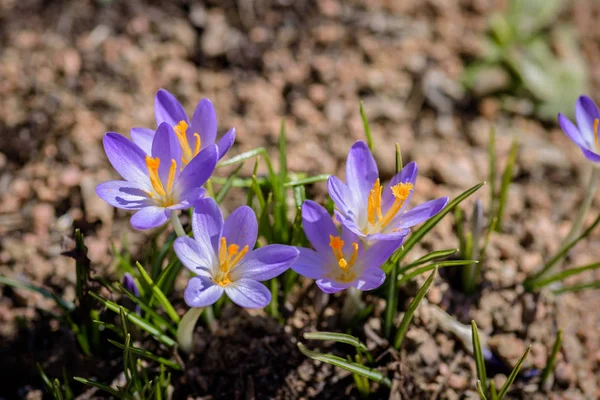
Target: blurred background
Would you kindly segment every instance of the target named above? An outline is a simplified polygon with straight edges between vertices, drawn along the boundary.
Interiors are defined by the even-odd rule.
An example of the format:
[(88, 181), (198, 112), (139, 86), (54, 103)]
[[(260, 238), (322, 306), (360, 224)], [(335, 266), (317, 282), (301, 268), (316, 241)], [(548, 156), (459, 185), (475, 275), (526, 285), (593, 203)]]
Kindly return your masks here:
[[(400, 143), (405, 161), (417, 160), (420, 170), (418, 200), (456, 194), (487, 178), (487, 140), (490, 126), (497, 129), (499, 168), (503, 167), (513, 136), (520, 142), (516, 182), (512, 187), (507, 210), (512, 222), (493, 246), (504, 267), (517, 277), (540, 264), (542, 255), (557, 247), (579, 202), (586, 177), (586, 160), (556, 126), (557, 111), (571, 116), (577, 95), (587, 94), (595, 99), (600, 79), (600, 2), (592, 0), (391, 0), (387, 1), (297, 0), (154, 1), (126, 0), (0, 0), (0, 274), (53, 288), (64, 298), (74, 298), (75, 271), (71, 260), (60, 256), (64, 238), (81, 228), (97, 272), (108, 275), (112, 270), (111, 245), (119, 249), (125, 237), (134, 256), (143, 246), (148, 234), (131, 230), (126, 212), (117, 211), (95, 196), (96, 184), (117, 177), (104, 156), (101, 140), (107, 130), (127, 135), (131, 127), (155, 127), (153, 111), (154, 95), (162, 87), (174, 93), (190, 113), (201, 98), (209, 97), (216, 107), (220, 134), (234, 126), (238, 132), (232, 155), (263, 145), (275, 155), (281, 119), (287, 122), (289, 169), (310, 174), (343, 172), (343, 159), (354, 141), (365, 138), (358, 103), (362, 99), (374, 137), (376, 158), (384, 177), (394, 173), (394, 143)], [(35, 329), (39, 309), (50, 309), (54, 302), (27, 291), (0, 288), (0, 343), (11, 344), (21, 329)], [(593, 371), (600, 357), (598, 340), (588, 336), (578, 348), (584, 374), (565, 379), (589, 380), (587, 396), (597, 391)], [(457, 246), (448, 220), (431, 238), (433, 248)], [(597, 294), (577, 296), (572, 325), (580, 324), (578, 302), (600, 305)], [(600, 238), (597, 233), (579, 263), (599, 256)], [(323, 200), (326, 187), (321, 183), (311, 189), (314, 196)], [(598, 315), (575, 329), (598, 328)], [(228, 201), (236, 207), (244, 197), (241, 190)]]

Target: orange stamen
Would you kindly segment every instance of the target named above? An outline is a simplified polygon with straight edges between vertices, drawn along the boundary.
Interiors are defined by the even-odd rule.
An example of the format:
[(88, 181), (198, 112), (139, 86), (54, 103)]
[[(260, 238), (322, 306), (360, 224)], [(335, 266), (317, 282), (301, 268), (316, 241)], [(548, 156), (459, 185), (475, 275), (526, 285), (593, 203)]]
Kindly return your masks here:
[(147, 155), (145, 161), (147, 166), (152, 187), (159, 196), (166, 196), (166, 193), (162, 184), (158, 171), (160, 164), (160, 158), (153, 158)]
[(600, 150), (599, 133), (598, 134), (599, 123), (599, 119), (596, 118), (594, 121), (594, 138), (596, 149)]
[(394, 217), (402, 207), (405, 201), (408, 197), (414, 188), (413, 184), (409, 182), (404, 183), (400, 183), (391, 187), (392, 192), (395, 198), (394, 202), (383, 218), (379, 222), (382, 229), (389, 224)]

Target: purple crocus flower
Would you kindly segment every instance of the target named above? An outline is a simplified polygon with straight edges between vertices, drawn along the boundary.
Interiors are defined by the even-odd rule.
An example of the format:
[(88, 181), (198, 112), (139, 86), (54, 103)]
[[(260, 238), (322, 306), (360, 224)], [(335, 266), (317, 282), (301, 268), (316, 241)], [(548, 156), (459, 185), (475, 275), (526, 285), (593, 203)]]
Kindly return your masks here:
[(558, 120), (561, 128), (564, 132), (582, 151), (585, 157), (589, 160), (596, 163), (600, 163), (600, 142), (598, 130), (599, 128), (600, 112), (597, 106), (593, 100), (586, 96), (580, 96), (576, 103), (575, 110), (575, 117), (577, 125), (574, 124), (560, 112), (558, 116)]
[[(190, 121), (182, 105), (171, 93), (164, 89), (160, 89), (157, 93), (155, 99), (155, 115), (157, 126), (165, 122), (174, 128), (181, 150), (181, 160), (185, 166), (202, 150), (216, 143), (217, 127), (217, 119), (215, 110), (211, 101), (205, 98), (199, 102)], [(133, 142), (150, 154), (155, 131), (147, 128), (133, 128), (130, 132)], [(235, 139), (235, 128), (231, 128), (218, 142), (219, 160), (223, 157), (232, 146)]]
[(192, 218), (192, 227), (194, 238), (180, 237), (174, 242), (174, 250), (183, 264), (197, 276), (191, 278), (184, 292), (184, 298), (189, 307), (204, 307), (215, 303), (225, 291), (234, 303), (245, 308), (264, 308), (271, 300), (271, 292), (260, 282), (276, 277), (288, 269), (298, 256), (298, 250), (290, 246), (274, 244), (252, 250), (255, 245), (258, 233), (258, 223), (253, 210), (246, 206), (239, 207), (225, 221), (216, 202), (210, 198), (204, 198), (197, 203)]
[(147, 155), (141, 148), (126, 138), (116, 133), (110, 132), (106, 134), (103, 141), (106, 154), (111, 164), (125, 180), (109, 181), (97, 186), (96, 191), (99, 196), (114, 207), (129, 210), (138, 210), (131, 218), (131, 225), (135, 228), (141, 230), (157, 227), (165, 223), (171, 211), (190, 208), (205, 192), (201, 187), (211, 175), (218, 160), (217, 146), (213, 144), (204, 149), (182, 171), (181, 164), (181, 151), (172, 128), (167, 123), (163, 123), (158, 128), (152, 142), (151, 155)]
[(398, 247), (401, 246), (406, 236), (375, 242), (368, 249), (364, 248), (359, 236), (342, 225), (340, 234), (333, 221), (325, 208), (313, 201), (307, 200), (302, 207), (302, 219), (304, 231), (314, 250), (306, 248), (299, 248), (299, 257), (292, 267), (294, 271), (309, 278), (315, 279), (319, 288), (327, 293), (334, 293), (352, 287), (362, 290), (371, 290), (381, 286), (387, 277), (381, 267)]
[(436, 214), (446, 206), (449, 198), (445, 197), (426, 202), (408, 211), (406, 209), (415, 187), (417, 175), (417, 165), (413, 162), (406, 165), (399, 173), (395, 175), (384, 189), (380, 182), (377, 165), (367, 145), (362, 141), (358, 141), (352, 147), (349, 152), (346, 165), (346, 184), (333, 175), (328, 179), (328, 190), (331, 197), (338, 209), (335, 214), (338, 221), (358, 236), (371, 240), (394, 240), (404, 237), (410, 232), (409, 228), (423, 222)]

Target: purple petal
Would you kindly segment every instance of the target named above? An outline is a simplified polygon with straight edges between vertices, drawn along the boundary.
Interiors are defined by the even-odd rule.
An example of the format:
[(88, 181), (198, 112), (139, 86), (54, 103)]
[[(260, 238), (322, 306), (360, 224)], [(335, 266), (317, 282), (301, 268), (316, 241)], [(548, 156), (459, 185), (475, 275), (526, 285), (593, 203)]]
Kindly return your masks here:
[(241, 206), (232, 212), (225, 221), (223, 228), (222, 236), (226, 238), (228, 244), (237, 244), (241, 249), (248, 245), (249, 251), (253, 249), (257, 240), (258, 230), (258, 225), (256, 216), (253, 210), (247, 206)]
[(155, 206), (150, 206), (142, 209), (137, 212), (131, 217), (130, 221), (132, 226), (136, 229), (140, 230), (144, 230), (154, 228), (163, 225), (168, 219), (170, 212), (164, 208)]
[(214, 283), (210, 278), (203, 276), (198, 276), (190, 279), (184, 293), (184, 298), (187, 305), (191, 307), (203, 307), (214, 304), (221, 296), (223, 294), (224, 288), (219, 285)]
[(189, 124), (189, 120), (183, 107), (175, 97), (165, 89), (160, 89), (157, 93), (155, 99), (155, 115), (157, 126), (164, 122), (165, 122), (172, 126), (176, 126), (182, 120)]
[(135, 280), (131, 274), (126, 272), (123, 277), (123, 281), (122, 283), (125, 288), (132, 293), (137, 297), (141, 296), (140, 295), (140, 292)]
[(190, 162), (184, 169), (175, 184), (180, 192), (180, 200), (187, 200), (191, 203), (195, 202), (198, 198), (198, 192), (202, 185), (209, 179), (215, 168), (218, 158), (218, 153), (217, 146), (213, 144), (202, 150)]
[(172, 160), (176, 161), (175, 180), (179, 176), (180, 172), (181, 156), (182, 152), (174, 130), (168, 123), (161, 123), (157, 129), (152, 144), (152, 157), (160, 159), (159, 170), (159, 175), (166, 191), (171, 168)]
[(566, 117), (560, 113), (558, 115), (558, 121), (561, 128), (564, 133), (576, 144), (580, 147), (585, 148), (587, 147), (586, 141), (582, 136), (578, 128)]
[(217, 145), (219, 150), (219, 160), (223, 158), (225, 154), (229, 151), (233, 144), (235, 140), (236, 133), (235, 128), (231, 128), (228, 132), (225, 133), (219, 141)]
[(187, 237), (180, 237), (175, 240), (173, 247), (177, 256), (184, 266), (195, 274), (209, 277), (212, 276), (213, 269), (216, 264), (216, 256), (209, 241), (208, 243)]
[(138, 186), (127, 181), (110, 181), (99, 184), (96, 188), (97, 195), (112, 206), (123, 209), (137, 210), (152, 204), (152, 201), (148, 198), (148, 194), (143, 190), (137, 187)]
[(196, 108), (192, 117), (192, 125), (188, 131), (188, 140), (191, 144), (195, 142), (190, 139), (193, 139), (193, 134), (198, 133), (201, 139), (201, 146), (204, 148), (215, 143), (217, 131), (217, 119), (214, 107), (211, 101), (205, 98), (198, 103)]
[(432, 217), (438, 213), (448, 204), (448, 197), (443, 197), (437, 199), (425, 202), (404, 213), (397, 216), (390, 223), (389, 228), (408, 228), (421, 223)]
[(342, 224), (341, 231), (341, 238), (344, 242), (343, 250), (344, 254), (348, 255), (352, 254), (353, 250), (353, 243), (357, 243), (359, 247), (359, 255), (364, 250), (363, 245), (361, 241), (361, 236), (357, 235), (354, 231), (348, 228)]
[(148, 171), (145, 160), (146, 155), (142, 149), (123, 136), (109, 131), (104, 137), (103, 143), (106, 154), (111, 164), (120, 175), (126, 180), (145, 190), (152, 190), (148, 176)]
[(225, 286), (225, 292), (234, 303), (241, 307), (248, 308), (262, 308), (269, 304), (271, 300), (271, 293), (264, 285), (252, 279), (243, 278)]
[(326, 254), (331, 253), (331, 249), (329, 246), (330, 236), (337, 236), (339, 235), (338, 231), (333, 222), (332, 218), (328, 213), (326, 209), (315, 202), (307, 199), (302, 206), (302, 221), (305, 234), (312, 245), (317, 251)]
[[(413, 189), (416, 188), (416, 183), (418, 172), (418, 168), (416, 162), (410, 162), (397, 174), (395, 175), (384, 189), (382, 195), (382, 209), (384, 214), (394, 202), (395, 198), (391, 189), (391, 187), (401, 183), (407, 183), (409, 182), (413, 184)], [(401, 210), (405, 209), (411, 199), (414, 189), (405, 201)], [(400, 215), (401, 211), (398, 212)]]
[(214, 254), (218, 254), (219, 248), (219, 242), (222, 235), (223, 225), (223, 217), (220, 209), (217, 203), (211, 198), (206, 198), (198, 201), (195, 205), (194, 212), (192, 216), (192, 231), (197, 241), (208, 243), (213, 250)]
[(154, 130), (146, 128), (133, 128), (129, 131), (133, 142), (141, 148), (146, 154), (150, 155), (152, 150), (152, 142), (155, 132)]
[(315, 279), (319, 279), (323, 277), (325, 273), (324, 267), (332, 261), (312, 249), (304, 248), (297, 248), (299, 252), (298, 257), (291, 267), (297, 273), (308, 278)]
[(582, 151), (585, 157), (589, 160), (593, 162), (600, 163), (600, 155), (594, 152), (588, 150), (584, 148), (581, 148)]
[(356, 220), (350, 219), (352, 218), (347, 217), (337, 210), (334, 211), (334, 212), (336, 220), (343, 226), (355, 234), (360, 237), (364, 237), (366, 236), (357, 225), (355, 221)]
[(357, 261), (362, 269), (366, 271), (373, 268), (380, 268), (389, 258), (402, 244), (406, 236), (399, 239), (393, 240), (384, 240), (376, 242), (366, 250), (362, 256)]
[(382, 269), (378, 268), (372, 268), (365, 271), (362, 275), (357, 281), (356, 288), (363, 291), (372, 290), (382, 285), (386, 278), (386, 274)]
[(276, 277), (288, 269), (298, 256), (298, 251), (295, 247), (277, 244), (272, 244), (250, 252), (243, 258), (238, 265), (234, 267), (230, 274), (232, 280), (236, 281), (243, 278), (248, 278), (253, 280), (262, 281)]
[(586, 143), (588, 148), (594, 144), (594, 120), (600, 117), (600, 113), (596, 105), (592, 99), (586, 96), (580, 96), (576, 103), (575, 114), (577, 124), (582, 136)]
[(335, 293), (353, 286), (354, 282), (342, 283), (326, 278), (316, 280), (316, 284), (322, 291), (326, 293), (331, 294)]
[(357, 141), (351, 148), (348, 155), (346, 167), (346, 183), (356, 200), (355, 205), (360, 210), (367, 210), (368, 198), (371, 190), (376, 180), (379, 176), (378, 169), (374, 159), (366, 143), (362, 141)]
[(350, 190), (347, 185), (343, 183), (340, 179), (332, 175), (328, 179), (327, 184), (330, 197), (343, 214), (347, 215), (349, 218), (357, 220), (358, 218), (357, 212), (352, 192)]

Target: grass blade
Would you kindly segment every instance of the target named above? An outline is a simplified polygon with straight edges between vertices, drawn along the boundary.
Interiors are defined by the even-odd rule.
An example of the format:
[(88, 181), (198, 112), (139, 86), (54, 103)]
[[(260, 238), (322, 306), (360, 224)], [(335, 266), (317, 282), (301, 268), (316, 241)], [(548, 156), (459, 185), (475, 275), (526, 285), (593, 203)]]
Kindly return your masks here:
[(71, 302), (61, 299), (57, 297), (52, 293), (44, 288), (36, 286), (32, 284), (0, 275), (0, 284), (2, 284), (16, 288), (20, 288), (30, 290), (38, 293), (42, 295), (47, 298), (52, 299), (58, 302), (61, 306), (63, 308), (68, 311), (73, 311), (75, 308), (75, 304)]
[(154, 309), (150, 307), (134, 294), (126, 289), (123, 285), (117, 282), (116, 285), (130, 300), (141, 308), (145, 312), (154, 319), (155, 323), (163, 326), (167, 329), (173, 334), (177, 333), (176, 332), (175, 328), (168, 322), (157, 313)]
[(244, 163), (242, 162), (231, 174), (226, 180), (223, 184), (221, 188), (214, 198), (219, 205), (224, 199), (227, 194), (233, 186), (234, 181), (237, 177), (238, 174), (242, 167), (243, 167)]
[(454, 199), (443, 209), (433, 217), (428, 220), (419, 228), (410, 235), (403, 246), (393, 254), (389, 262), (385, 266), (384, 270), (387, 274), (391, 269), (392, 264), (397, 263), (431, 230), (440, 222), (443, 217), (451, 211), (459, 204), (482, 187), (486, 183), (479, 183), (461, 194)]
[(471, 321), (472, 333), (472, 337), (473, 353), (475, 361), (478, 379), (485, 392), (487, 389), (487, 373), (480, 340), (477, 326), (475, 321)]
[(555, 341), (552, 348), (551, 354), (541, 375), (540, 384), (543, 385), (545, 381), (549, 378), (550, 374), (553, 373), (555, 367), (557, 356), (562, 346), (562, 340), (563, 334), (562, 330), (559, 330)]
[(154, 295), (163, 308), (167, 314), (175, 324), (179, 324), (180, 318), (176, 311), (169, 300), (167, 298), (158, 285), (155, 284), (142, 265), (137, 261), (136, 265), (140, 274), (144, 280), (146, 284), (150, 287)]
[(332, 175), (328, 174), (320, 174), (318, 175), (317, 175), (301, 179), (290, 181), (284, 184), (284, 187), (293, 187), (297, 186), (306, 185), (323, 181), (325, 181)]
[(600, 262), (596, 262), (598, 263), (594, 263), (578, 267), (568, 269), (560, 272), (547, 278), (538, 280), (532, 285), (532, 289), (537, 289), (548, 285), (554, 282), (561, 281), (571, 276), (579, 274), (586, 271), (593, 270), (600, 268)]
[[(146, 350), (137, 347), (129, 346), (128, 350), (132, 353), (149, 359), (178, 371), (182, 370), (181, 366), (175, 362), (167, 359), (163, 357), (158, 356)], [(119, 348), (124, 350), (126, 346), (116, 341), (109, 338), (108, 341), (112, 344)]]
[(385, 338), (390, 338), (391, 336), (395, 312), (396, 314), (398, 300), (397, 297), (397, 288), (396, 283), (398, 276), (398, 265), (394, 263), (392, 269), (388, 278), (387, 287), (387, 295), (385, 313), (384, 323), (383, 330), (383, 334)]
[(381, 383), (387, 387), (391, 387), (391, 381), (379, 371), (367, 367), (360, 364), (343, 359), (343, 358), (310, 350), (301, 343), (299, 341), (298, 346), (299, 350), (306, 356), (315, 360), (328, 363), (344, 369), (356, 374), (362, 375), (374, 381)]
[(552, 293), (556, 295), (563, 294), (568, 292), (572, 292), (573, 293), (578, 292), (589, 289), (596, 289), (600, 288), (600, 280), (596, 280), (588, 283), (578, 284), (563, 287), (559, 289), (553, 290)]
[(503, 400), (510, 387), (516, 378), (519, 372), (524, 361), (531, 350), (531, 346), (528, 346), (527, 350), (519, 360), (511, 372), (506, 381), (498, 393), (498, 399)]
[(368, 352), (367, 346), (363, 343), (358, 338), (351, 335), (341, 333), (333, 332), (307, 332), (303, 334), (304, 338), (308, 340), (313, 340), (332, 341), (351, 345), (362, 351)]
[(395, 161), (396, 173), (400, 172), (403, 168), (403, 162), (402, 158), (400, 145), (397, 143), (396, 142), (395, 147), (396, 156)]
[(437, 273), (437, 268), (435, 268), (410, 304), (407, 310), (404, 315), (400, 325), (396, 333), (394, 344), (394, 349), (399, 350), (407, 331), (409, 325), (413, 318), (414, 314), (420, 303), (426, 294), (434, 280)]
[(450, 266), (463, 266), (467, 265), (478, 262), (474, 260), (452, 260), (448, 261), (444, 261), (437, 263), (428, 265), (417, 269), (403, 276), (397, 280), (397, 287), (409, 281), (413, 278), (423, 273), (427, 272), (436, 268), (442, 268)]
[[(152, 335), (158, 340), (162, 343), (168, 346), (172, 346), (175, 345), (175, 341), (171, 338), (161, 332), (155, 327), (144, 320), (132, 311), (127, 310), (125, 313), (126, 316), (129, 321)], [(90, 295), (110, 310), (118, 314), (120, 313), (120, 306), (113, 302), (105, 299), (93, 292), (89, 292)]]
[(460, 250), (457, 249), (448, 249), (442, 250), (434, 251), (430, 253), (403, 267), (399, 268), (398, 274), (402, 274), (411, 269), (431, 261), (435, 261), (455, 254)]
[(268, 155), (268, 153), (264, 147), (260, 147), (255, 149), (242, 153), (225, 161), (219, 162), (218, 167), (222, 167), (230, 165), (233, 165), (258, 156), (262, 156), (264, 159), (268, 169), (271, 176), (274, 176), (275, 174), (272, 164)]
[(74, 380), (89, 386), (95, 387), (110, 394), (116, 398), (121, 398), (121, 393), (118, 391), (108, 386), (88, 379), (81, 377), (73, 377)]
[(373, 151), (373, 141), (371, 132), (370, 128), (366, 114), (364, 107), (364, 102), (360, 100), (360, 112), (367, 141), (367, 144), (369, 148), (369, 150)]
[(487, 400), (487, 398), (485, 394), (485, 389), (484, 389), (480, 380), (478, 380), (477, 383), (477, 392), (480, 397), (481, 400)]
[(514, 139), (511, 145), (510, 153), (509, 154), (507, 164), (503, 172), (501, 185), (499, 193), (499, 199), (497, 211), (495, 215), (497, 219), (496, 228), (497, 233), (502, 231), (502, 220), (508, 196), (508, 190), (513, 177), (513, 171), (518, 151), (518, 143), (516, 139)]

